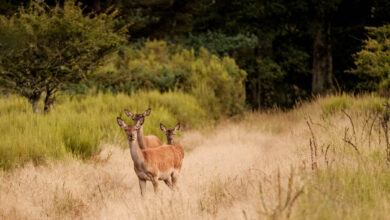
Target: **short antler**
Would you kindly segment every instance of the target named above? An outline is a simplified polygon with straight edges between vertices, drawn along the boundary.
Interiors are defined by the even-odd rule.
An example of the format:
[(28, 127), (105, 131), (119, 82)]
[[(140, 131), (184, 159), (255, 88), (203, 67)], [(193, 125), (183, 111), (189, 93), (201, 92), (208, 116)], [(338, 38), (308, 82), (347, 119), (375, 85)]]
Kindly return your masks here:
[(127, 116), (133, 118), (134, 117), (134, 113), (133, 115), (129, 110), (125, 109), (124, 110), (124, 111), (126, 115)]
[(117, 117), (117, 122), (120, 127), (125, 128), (127, 126), (125, 122), (119, 117)]

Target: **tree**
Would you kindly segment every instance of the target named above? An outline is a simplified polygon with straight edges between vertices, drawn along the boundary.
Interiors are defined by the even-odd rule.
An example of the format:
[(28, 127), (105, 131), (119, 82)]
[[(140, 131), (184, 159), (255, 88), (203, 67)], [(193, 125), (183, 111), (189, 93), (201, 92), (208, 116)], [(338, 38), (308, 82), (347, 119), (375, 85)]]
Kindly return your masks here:
[(333, 89), (333, 65), (332, 52), (331, 35), (331, 31), (330, 10), (328, 6), (324, 5), (320, 5), (315, 8), (316, 28), (314, 36), (313, 49), (313, 66), (312, 89), (313, 94), (323, 94), (327, 93)]
[(357, 52), (354, 56), (355, 63), (356, 67), (346, 72), (352, 73), (357, 76), (361, 79), (357, 86), (358, 89), (364, 91), (379, 91), (383, 95), (389, 96), (390, 86), (390, 25), (385, 25), (380, 27), (367, 27), (369, 38), (363, 41), (363, 47), (361, 51)]
[(91, 75), (93, 71), (102, 64), (107, 56), (118, 49), (126, 38), (125, 27), (117, 28), (115, 20), (117, 12), (113, 11), (105, 13), (95, 14), (89, 13), (84, 15), (82, 8), (72, 0), (65, 1), (63, 8), (57, 7), (51, 8), (47, 5), (31, 2), (28, 8), (20, 8), (18, 12), (10, 17), (0, 16), (0, 79), (1, 85), (10, 91), (17, 93), (27, 98), (32, 104), (34, 112), (38, 112), (38, 102), (42, 94), (45, 93), (45, 112), (49, 111), (51, 105), (54, 101), (56, 92), (65, 88), (70, 83), (80, 81)]

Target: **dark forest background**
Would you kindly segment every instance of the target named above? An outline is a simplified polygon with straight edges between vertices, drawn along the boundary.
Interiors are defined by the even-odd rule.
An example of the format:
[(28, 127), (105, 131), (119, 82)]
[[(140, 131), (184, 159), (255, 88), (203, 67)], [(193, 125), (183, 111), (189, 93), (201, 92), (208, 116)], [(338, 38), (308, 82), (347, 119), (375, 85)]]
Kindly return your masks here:
[[(118, 27), (126, 26), (128, 30), (127, 44), (140, 48), (149, 40), (164, 40), (172, 51), (179, 48), (192, 49), (198, 54), (201, 47), (221, 57), (228, 56), (233, 57), (241, 69), (245, 70), (247, 74), (245, 84), (247, 106), (253, 109), (267, 108), (277, 106), (283, 108), (290, 108), (299, 100), (305, 100), (319, 94), (339, 93), (343, 92), (356, 93), (376, 91), (383, 76), (369, 76), (356, 70), (359, 57), (358, 52), (364, 50), (365, 42), (369, 37), (370, 31), (367, 27), (382, 27), (390, 21), (390, 0), (271, 0), (238, 0), (234, 1), (208, 0), (191, 1), (187, 0), (79, 0), (84, 13), (100, 14), (115, 9), (119, 10), (115, 22)], [(31, 1), (0, 0), (0, 14), (10, 18), (21, 6), (27, 7)], [(64, 1), (44, 1), (49, 7), (63, 7)], [(76, 91), (81, 87), (74, 85), (67, 88)], [(373, 80), (377, 80), (377, 84), (369, 83)], [(371, 35), (375, 36), (375, 31), (371, 30)], [(385, 71), (385, 78), (389, 74)], [(107, 77), (103, 80), (107, 83)]]

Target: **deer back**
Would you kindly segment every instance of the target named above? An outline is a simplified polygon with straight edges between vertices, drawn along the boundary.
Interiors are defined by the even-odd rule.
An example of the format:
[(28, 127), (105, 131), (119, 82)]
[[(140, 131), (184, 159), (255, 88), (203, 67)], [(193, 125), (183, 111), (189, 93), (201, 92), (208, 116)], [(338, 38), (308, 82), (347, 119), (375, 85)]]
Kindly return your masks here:
[(149, 136), (144, 136), (143, 138), (144, 144), (146, 147), (147, 148), (154, 148), (159, 147), (163, 144), (162, 143), (157, 136), (151, 135), (147, 135)]
[(145, 159), (145, 164), (148, 171), (151, 172), (155, 174), (159, 172), (159, 171), (164, 172), (168, 171), (172, 169), (179, 169), (181, 168), (182, 160), (184, 155), (182, 149), (180, 150), (181, 147), (179, 147), (171, 145), (165, 145), (155, 148), (147, 149), (143, 150), (143, 154)]

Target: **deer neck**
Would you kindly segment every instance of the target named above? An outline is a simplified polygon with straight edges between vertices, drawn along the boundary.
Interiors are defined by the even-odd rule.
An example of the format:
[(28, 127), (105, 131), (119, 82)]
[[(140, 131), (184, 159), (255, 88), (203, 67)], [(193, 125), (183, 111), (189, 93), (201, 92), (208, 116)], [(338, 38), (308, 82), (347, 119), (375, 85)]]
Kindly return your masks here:
[(142, 167), (144, 163), (144, 158), (140, 148), (138, 147), (136, 143), (136, 139), (132, 140), (129, 140), (130, 152), (132, 159), (136, 168), (138, 169)]
[(138, 144), (140, 148), (141, 149), (145, 149), (146, 147), (145, 148), (143, 137), (144, 137), (143, 134), (143, 127), (142, 125), (140, 129), (138, 129), (137, 134), (137, 138)]
[(173, 139), (171, 139), (167, 138), (167, 143), (168, 145), (172, 145), (174, 143)]

